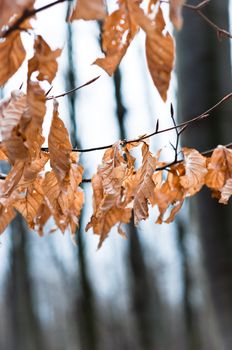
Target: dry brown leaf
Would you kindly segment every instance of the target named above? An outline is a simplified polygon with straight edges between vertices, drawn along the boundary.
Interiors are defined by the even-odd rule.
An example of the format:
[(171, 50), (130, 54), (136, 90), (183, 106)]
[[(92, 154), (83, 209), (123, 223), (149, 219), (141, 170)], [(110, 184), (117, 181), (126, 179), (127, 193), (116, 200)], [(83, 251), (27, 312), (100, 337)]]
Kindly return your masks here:
[(22, 189), (19, 188), (18, 192), (21, 197), (15, 201), (13, 205), (15, 209), (17, 209), (24, 217), (27, 222), (28, 226), (32, 229), (34, 229), (35, 225), (35, 219), (37, 215), (39, 209), (43, 201), (44, 196), (42, 191), (41, 182), (42, 182), (41, 178), (36, 178), (25, 190), (24, 186)]
[(15, 217), (15, 213), (12, 207), (4, 207), (4, 206), (0, 204), (0, 234), (3, 233), (6, 228), (9, 224), (14, 218)]
[(28, 81), (30, 78), (32, 73), (38, 71), (37, 79), (41, 81), (46, 80), (50, 83), (51, 83), (55, 76), (58, 68), (57, 59), (60, 55), (62, 51), (61, 49), (52, 50), (46, 42), (42, 37), (43, 36), (38, 35), (34, 43), (34, 50), (35, 52), (33, 57), (29, 60), (28, 65)]
[(181, 29), (183, 25), (182, 9), (185, 2), (185, 0), (171, 0), (169, 1), (170, 7), (169, 14), (171, 22), (172, 22), (174, 26), (177, 30), (181, 30)]
[(210, 158), (207, 163), (207, 166), (208, 172), (205, 179), (205, 184), (210, 188), (214, 190), (221, 190), (225, 183), (228, 178), (232, 177), (232, 150), (226, 148), (226, 147), (222, 146), (218, 146), (213, 152), (211, 157)]
[(226, 204), (228, 204), (229, 199), (232, 194), (232, 178), (229, 178), (226, 182), (222, 189), (221, 190), (221, 197), (219, 201), (219, 203)]
[(35, 230), (39, 235), (39, 236), (43, 236), (44, 232), (44, 227), (46, 223), (50, 217), (51, 216), (51, 212), (47, 204), (44, 199), (37, 212), (37, 215), (34, 220), (35, 224), (34, 228)]
[(112, 75), (121, 61), (126, 52), (138, 29), (138, 26), (136, 25), (131, 17), (125, 2), (124, 1), (121, 5), (120, 9), (116, 10), (110, 15), (106, 17), (103, 27), (102, 44), (103, 50), (106, 56), (105, 58), (98, 58), (94, 63), (102, 68), (110, 75)]
[(148, 203), (149, 201), (152, 205), (155, 201), (155, 197), (154, 190), (155, 184), (153, 180), (153, 176), (157, 163), (158, 159), (152, 155), (149, 149), (149, 145), (145, 142), (142, 147), (142, 155), (143, 159), (141, 168), (137, 172), (135, 176), (135, 182), (137, 182), (135, 189), (133, 208), (134, 212), (134, 220), (137, 225), (139, 221), (144, 220), (148, 217)]
[(0, 22), (0, 28), (8, 22), (11, 16), (12, 16), (15, 14), (21, 15), (24, 10), (27, 9), (32, 8), (33, 4), (34, 4), (34, 0), (0, 0), (0, 15), (1, 13)]
[(51, 212), (53, 216), (58, 227), (59, 227), (63, 233), (70, 224), (71, 231), (73, 235), (74, 234), (79, 221), (80, 216), (84, 201), (84, 195), (82, 190), (79, 186), (82, 180), (83, 170), (82, 166), (77, 163), (77, 158), (75, 154), (75, 158), (72, 154), (71, 159), (72, 161), (69, 172), (68, 177), (66, 181), (65, 187), (60, 185), (54, 172), (53, 171), (46, 173), (45, 178), (42, 185), (45, 197), (49, 206)]
[(22, 92), (20, 90), (16, 90), (11, 92), (11, 97), (5, 101), (1, 102), (0, 113), (0, 129), (1, 137), (3, 141), (8, 139), (12, 136), (12, 132), (14, 128), (16, 128), (19, 124), (24, 112), (25, 112), (27, 106), (26, 101), (26, 95)]
[(100, 20), (104, 18), (106, 14), (105, 4), (105, 0), (87, 0), (89, 1), (83, 0), (77, 0), (75, 4), (70, 16), (69, 21), (78, 20), (78, 19), (89, 20)]
[(5, 39), (0, 40), (0, 86), (4, 85), (8, 80), (11, 76), (15, 74), (22, 64), (26, 56), (26, 52), (22, 43), (21, 37), (19, 31), (14, 31)]
[(184, 162), (183, 162), (185, 169), (185, 175), (181, 176), (180, 178), (180, 182), (184, 189), (185, 189), (188, 196), (191, 196), (197, 193), (201, 189), (205, 182), (205, 177), (207, 173), (206, 164), (206, 158), (200, 154), (197, 150), (194, 149), (182, 148), (182, 150), (184, 157)]
[[(183, 172), (183, 168), (180, 164), (172, 167), (168, 173), (167, 178), (161, 185), (160, 182), (160, 178), (158, 180), (154, 191), (155, 193), (155, 203), (158, 207), (160, 214), (156, 222), (156, 223), (161, 224), (163, 223), (163, 219), (165, 212), (166, 214), (167, 209), (172, 207), (169, 217), (164, 222), (169, 223), (173, 221), (176, 214), (181, 208), (185, 197), (185, 191), (180, 183), (180, 176)], [(157, 179), (157, 176), (161, 177), (162, 172), (158, 172), (161, 174), (155, 175)]]
[(25, 144), (29, 151), (31, 159), (36, 159), (40, 153), (41, 146), (44, 142), (44, 138), (42, 135), (42, 126), (44, 118), (46, 111), (46, 104), (45, 106), (46, 98), (45, 93), (37, 82), (28, 81), (27, 92), (27, 109), (23, 116), (23, 117), (20, 123), (20, 130), (22, 133), (25, 140), (24, 144)]
[[(124, 180), (131, 172), (130, 166), (123, 157), (123, 153), (120, 146), (120, 142), (115, 144), (112, 148), (106, 151), (104, 155), (102, 164), (98, 168), (97, 174), (93, 176), (92, 180), (93, 196), (93, 206), (94, 212), (90, 221), (86, 227), (87, 230), (92, 227), (95, 234), (100, 235), (99, 248), (107, 237), (110, 230), (117, 222), (120, 229), (120, 223), (128, 223), (131, 216), (132, 209), (127, 206), (128, 202), (124, 199), (124, 185), (123, 187)], [(121, 233), (121, 228), (118, 232)]]
[(63, 121), (59, 118), (58, 113), (58, 102), (54, 99), (54, 106), (53, 117), (49, 135), (48, 138), (48, 142), (50, 158), (51, 166), (53, 169), (60, 184), (64, 181), (65, 178), (69, 173), (71, 161), (70, 160), (70, 156), (72, 149), (72, 147), (69, 139), (69, 135), (67, 130), (64, 125)]
[(165, 27), (165, 23), (162, 12), (160, 7), (155, 18), (155, 24), (154, 29), (152, 34), (151, 31), (147, 32), (146, 43), (146, 55), (148, 67), (152, 78), (154, 83), (160, 94), (163, 100), (166, 101), (167, 97), (167, 91), (169, 86), (174, 60), (174, 43), (173, 39), (169, 33), (164, 34), (163, 31)]

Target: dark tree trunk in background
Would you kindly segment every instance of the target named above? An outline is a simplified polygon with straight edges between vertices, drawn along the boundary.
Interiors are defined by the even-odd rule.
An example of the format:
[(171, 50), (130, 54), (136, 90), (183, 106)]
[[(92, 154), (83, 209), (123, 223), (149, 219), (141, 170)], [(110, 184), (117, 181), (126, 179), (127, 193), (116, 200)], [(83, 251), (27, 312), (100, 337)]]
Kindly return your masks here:
[[(218, 40), (216, 33), (197, 14), (184, 8), (184, 18), (185, 24), (183, 30), (177, 34), (177, 47), (178, 51), (177, 64), (178, 84), (179, 92), (178, 96), (179, 114), (185, 120), (201, 113), (213, 105), (222, 97), (232, 90), (230, 52), (230, 43), (228, 39)], [(212, 302), (214, 307), (215, 317), (222, 340), (223, 349), (228, 350), (232, 348), (232, 334), (231, 330), (232, 320), (232, 242), (231, 219), (231, 204), (224, 206), (217, 203), (207, 190), (203, 190), (196, 198), (191, 200), (196, 206), (199, 234), (202, 246), (202, 254)], [(183, 136), (183, 145), (190, 147), (195, 147), (201, 151), (214, 147), (218, 144), (222, 144), (231, 141), (231, 119), (232, 111), (231, 102), (227, 102), (211, 114), (210, 118), (186, 130)], [(204, 11), (216, 24), (228, 30), (229, 26), (228, 0), (211, 1)], [(196, 4), (200, 2), (196, 0), (191, 4)]]
[[(75, 317), (79, 335), (79, 342), (82, 350), (98, 350), (98, 338), (95, 304), (95, 298), (93, 289), (90, 280), (87, 264), (87, 260), (85, 248), (85, 243), (83, 235), (83, 228), (82, 219), (81, 217), (78, 232), (76, 233), (78, 245), (77, 244), (78, 256), (79, 284), (77, 287), (78, 294), (76, 300)], [(76, 77), (73, 59), (73, 32), (70, 24), (67, 24), (68, 30), (67, 38), (68, 46), (68, 68), (66, 80), (67, 84), (67, 91), (76, 87)], [(77, 139), (76, 112), (75, 104), (76, 100), (76, 94), (74, 93), (68, 95), (69, 107), (69, 113), (71, 124), (71, 141), (73, 147), (80, 147), (80, 140)]]
[[(142, 246), (139, 239), (139, 235), (137, 230), (133, 223), (130, 223), (128, 233), (129, 233), (128, 242), (128, 256), (130, 288), (129, 292), (131, 297), (132, 306), (136, 322), (136, 327), (140, 349), (143, 350), (160, 350), (160, 342), (161, 336), (160, 331), (161, 319), (160, 300), (158, 296), (158, 290), (156, 289), (154, 276), (150, 275), (144, 259)], [(116, 103), (116, 115), (118, 120), (121, 140), (126, 139), (126, 130), (124, 125), (126, 113), (126, 109), (123, 104), (121, 93), (121, 75), (119, 67), (114, 74), (115, 97)]]
[(13, 221), (10, 226), (12, 240), (11, 243), (11, 249), (10, 256), (11, 266), (8, 279), (8, 295), (7, 293), (10, 317), (10, 328), (12, 331), (11, 339), (12, 343), (12, 350), (44, 350), (46, 349), (43, 343), (43, 337), (40, 329), (40, 325), (35, 312), (35, 306), (33, 298), (32, 282), (31, 280), (29, 271), (30, 267), (30, 260), (28, 256), (28, 245), (27, 247), (29, 233), (25, 227), (22, 217), (18, 215)]

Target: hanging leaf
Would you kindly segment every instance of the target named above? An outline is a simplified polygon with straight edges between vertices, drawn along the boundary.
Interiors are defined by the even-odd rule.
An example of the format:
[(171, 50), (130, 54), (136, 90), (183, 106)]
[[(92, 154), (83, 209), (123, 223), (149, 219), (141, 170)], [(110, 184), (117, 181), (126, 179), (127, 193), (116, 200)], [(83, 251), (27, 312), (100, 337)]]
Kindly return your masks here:
[(155, 202), (155, 194), (154, 192), (155, 184), (152, 177), (154, 173), (157, 163), (157, 158), (152, 155), (149, 149), (149, 145), (144, 142), (142, 148), (142, 155), (143, 159), (141, 168), (137, 172), (135, 178), (136, 183), (137, 181), (137, 186), (135, 187), (134, 202), (133, 201), (134, 219), (136, 225), (139, 221), (144, 220), (148, 217), (148, 202), (152, 204)]
[(58, 102), (54, 99), (54, 104), (53, 117), (49, 135), (48, 138), (48, 142), (51, 166), (53, 169), (60, 184), (63, 182), (65, 178), (69, 173), (71, 161), (70, 160), (70, 154), (72, 150), (72, 147), (69, 139), (69, 135), (67, 130), (64, 125), (63, 121), (59, 118), (58, 113)]
[(170, 8), (169, 13), (170, 19), (174, 26), (177, 30), (181, 30), (181, 29), (183, 25), (182, 9), (185, 2), (185, 0), (169, 0)]
[(103, 27), (102, 44), (103, 51), (105, 52), (106, 58), (98, 58), (94, 63), (102, 68), (110, 75), (112, 75), (121, 61), (126, 52), (138, 29), (138, 27), (130, 16), (128, 9), (124, 1), (120, 6), (120, 9), (116, 10), (110, 15), (106, 17)]
[(3, 86), (8, 80), (11, 76), (15, 74), (22, 64), (26, 56), (26, 52), (22, 43), (22, 42), (19, 31), (15, 31), (8, 35), (6, 39), (0, 39), (0, 86)]
[(193, 149), (183, 148), (182, 150), (184, 157), (184, 162), (183, 162), (185, 169), (185, 175), (181, 176), (180, 178), (180, 182), (183, 187), (186, 191), (189, 196), (191, 196), (197, 193), (205, 183), (205, 177), (207, 172), (206, 165), (206, 158), (200, 154), (197, 150)]
[(155, 18), (155, 24), (154, 28), (153, 33), (147, 31), (146, 44), (146, 55), (148, 67), (153, 81), (159, 93), (165, 102), (167, 98), (167, 89), (168, 91), (174, 60), (174, 43), (173, 39), (169, 33), (164, 34), (165, 23), (162, 12), (160, 6), (158, 12)]
[(0, 234), (3, 233), (6, 228), (13, 219), (15, 217), (15, 213), (12, 207), (5, 207), (0, 204)]
[(57, 59), (61, 54), (62, 50), (60, 49), (52, 50), (46, 42), (42, 37), (43, 36), (38, 35), (34, 43), (34, 56), (29, 60), (28, 65), (28, 80), (29, 80), (33, 72), (39, 71), (38, 72), (37, 79), (41, 81), (46, 80), (50, 83), (51, 83), (55, 76), (58, 68)]
[(26, 189), (23, 187), (17, 191), (21, 194), (21, 198), (17, 199), (18, 200), (13, 203), (14, 208), (18, 210), (24, 217), (28, 225), (31, 229), (34, 229), (35, 225), (35, 219), (37, 215), (39, 209), (43, 201), (44, 196), (43, 193), (41, 185), (41, 178), (38, 178), (32, 182)]
[(226, 182), (222, 189), (221, 190), (221, 197), (219, 201), (219, 203), (226, 204), (228, 204), (229, 199), (232, 194), (232, 178), (229, 178)]
[(105, 5), (105, 1), (103, 0), (87, 0), (89, 1), (83, 0), (79, 0), (77, 1), (76, 1), (71, 13), (69, 20), (71, 22), (74, 20), (82, 19), (85, 20), (100, 20), (104, 18), (106, 14)]
[[(128, 203), (124, 200), (123, 181), (131, 171), (131, 169), (127, 167), (127, 163), (123, 157), (120, 147), (120, 142), (115, 144), (112, 148), (106, 151), (104, 155), (102, 164), (98, 168), (97, 174), (93, 176), (92, 180), (93, 194), (93, 206), (94, 212), (89, 223), (86, 227), (87, 230), (92, 227), (95, 234), (100, 235), (99, 248), (107, 237), (110, 230), (115, 224), (119, 223), (119, 228), (121, 223), (129, 223), (132, 209), (126, 206)], [(120, 235), (122, 231), (120, 227)]]
[[(177, 212), (181, 209), (185, 196), (185, 191), (180, 183), (180, 176), (184, 173), (184, 169), (182, 165), (178, 165), (176, 166), (172, 166), (169, 172), (165, 181), (161, 184), (159, 179), (158, 183), (155, 188), (155, 203), (158, 207), (160, 214), (157, 219), (156, 223), (161, 224), (164, 222), (169, 223), (173, 221)], [(169, 216), (165, 221), (163, 218), (168, 208), (172, 208)], [(158, 176), (162, 176), (162, 172), (159, 172)], [(155, 181), (154, 175), (153, 177), (154, 181)]]
[(34, 3), (34, 0), (0, 0), (0, 15), (1, 13), (0, 22), (0, 28), (4, 25), (9, 21), (10, 17), (16, 14), (21, 15), (24, 10), (27, 9), (27, 10), (32, 8)]

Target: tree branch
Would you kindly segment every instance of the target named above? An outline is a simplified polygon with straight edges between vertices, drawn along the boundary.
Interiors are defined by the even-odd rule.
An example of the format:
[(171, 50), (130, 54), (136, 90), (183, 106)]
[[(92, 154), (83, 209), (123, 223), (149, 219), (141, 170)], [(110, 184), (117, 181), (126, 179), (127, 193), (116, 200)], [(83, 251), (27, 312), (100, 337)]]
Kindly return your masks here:
[(5, 38), (14, 31), (16, 30), (20, 30), (20, 26), (28, 19), (32, 17), (36, 14), (47, 9), (57, 5), (57, 4), (69, 1), (73, 1), (71, 0), (57, 0), (49, 4), (43, 6), (39, 8), (30, 10), (26, 9), (25, 9), (20, 17), (10, 26), (5, 30), (2, 30), (2, 34), (0, 34), (0, 38)]

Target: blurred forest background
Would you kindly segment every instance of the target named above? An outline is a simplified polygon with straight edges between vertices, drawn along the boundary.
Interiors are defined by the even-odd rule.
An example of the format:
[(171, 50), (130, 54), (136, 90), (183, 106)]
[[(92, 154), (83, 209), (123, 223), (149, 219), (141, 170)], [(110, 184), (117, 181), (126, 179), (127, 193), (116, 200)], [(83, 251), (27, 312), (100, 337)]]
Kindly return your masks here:
[[(203, 191), (185, 205), (173, 224), (161, 226), (154, 224), (157, 213), (152, 213), (149, 220), (136, 228), (132, 225), (127, 226), (127, 240), (120, 237), (113, 230), (101, 249), (97, 251), (97, 238), (90, 233), (86, 234), (84, 229), (91, 212), (91, 192), (88, 184), (83, 184), (87, 201), (77, 236), (78, 246), (72, 243), (68, 233), (63, 236), (59, 231), (39, 239), (34, 232), (29, 232), (19, 215), (1, 237), (0, 256), (0, 350), (205, 350), (232, 350), (232, 225), (231, 204), (224, 207), (212, 199), (208, 190)], [(89, 147), (101, 145), (154, 130), (157, 118), (166, 125), (170, 122), (170, 102), (174, 102), (177, 120), (190, 119), (211, 107), (223, 96), (232, 91), (230, 43), (229, 39), (219, 40), (215, 32), (194, 12), (184, 8), (184, 27), (180, 33), (175, 33), (177, 50), (176, 65), (168, 100), (165, 106), (159, 98), (148, 74), (142, 50), (144, 39), (142, 33), (135, 42), (112, 79), (103, 74), (97, 82), (62, 100), (63, 118), (71, 133), (73, 146)], [(99, 23), (81, 21), (72, 25), (64, 22), (68, 6), (62, 4), (37, 16), (40, 24), (38, 29), (53, 47), (64, 46), (59, 75), (53, 85), (61, 91), (69, 90), (89, 79), (86, 69), (100, 53)], [(213, 112), (214, 117), (188, 129), (183, 135), (182, 144), (202, 151), (231, 141), (231, 124), (232, 106), (229, 102)], [(229, 0), (213, 0), (203, 11), (220, 27), (229, 30)], [(85, 165), (86, 177), (91, 177), (100, 161), (102, 152), (81, 156), (81, 162)], [(153, 150), (158, 149), (161, 144), (167, 146), (167, 156), (172, 155), (169, 143), (175, 135), (171, 133), (151, 141)], [(1, 93), (3, 97), (13, 86), (9, 85)], [(198, 4), (199, 0), (192, 0), (190, 4)], [(38, 6), (48, 2), (39, 0)], [(116, 1), (109, 1), (109, 6), (113, 5)], [(53, 226), (50, 222), (47, 231)]]

